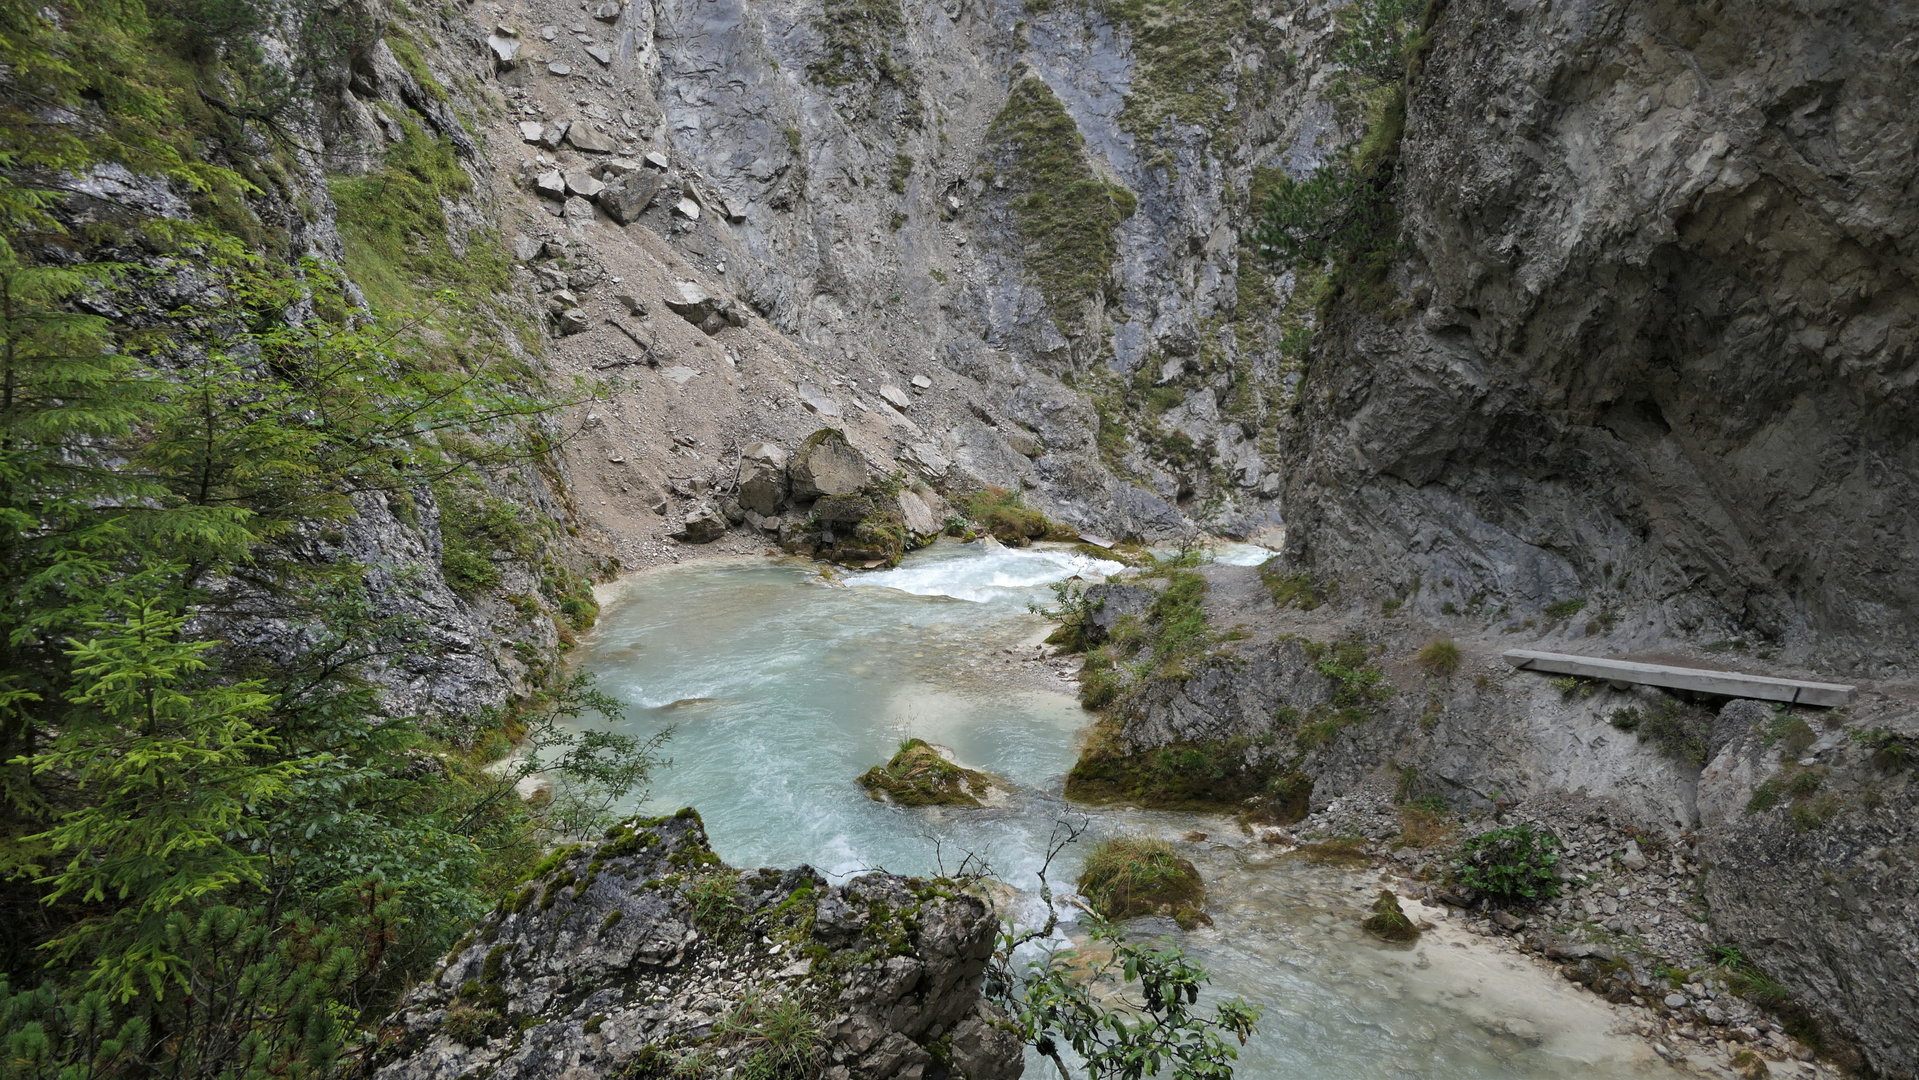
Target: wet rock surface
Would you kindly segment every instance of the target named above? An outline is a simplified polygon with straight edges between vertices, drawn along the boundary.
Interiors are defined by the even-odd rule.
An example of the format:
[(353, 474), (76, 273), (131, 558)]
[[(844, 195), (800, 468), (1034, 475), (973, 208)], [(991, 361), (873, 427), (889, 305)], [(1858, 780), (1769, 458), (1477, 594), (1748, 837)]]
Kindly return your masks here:
[(1014, 1080), (1022, 1071), (1021, 1044), (1000, 1028), (1005, 1021), (979, 994), (998, 924), (980, 899), (954, 894), (941, 883), (877, 873), (832, 886), (810, 868), (740, 872), (723, 866), (711, 852), (697, 815), (685, 811), (671, 818), (630, 821), (612, 831), (606, 841), (558, 851), (519, 895), (481, 925), (432, 980), (415, 989), (383, 1028), (367, 1073), (382, 1080), (445, 1080), (482, 1073), (505, 1080), (523, 1080), (749, 1064), (758, 1045), (753, 1019), (771, 1008), (797, 1009), (812, 1032), (799, 1058), (808, 1072), (853, 1080), (883, 1080), (920, 1073), (934, 1060), (931, 1046), (975, 1080)]

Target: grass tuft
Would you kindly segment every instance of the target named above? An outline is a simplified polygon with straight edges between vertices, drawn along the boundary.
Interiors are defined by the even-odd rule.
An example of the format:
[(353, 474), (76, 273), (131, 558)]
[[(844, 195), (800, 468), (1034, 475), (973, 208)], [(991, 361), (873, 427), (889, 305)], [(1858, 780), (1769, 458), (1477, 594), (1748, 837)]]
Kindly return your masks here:
[(1205, 898), (1198, 872), (1190, 861), (1178, 856), (1166, 841), (1143, 837), (1122, 837), (1101, 841), (1090, 854), (1077, 881), (1078, 890), (1101, 917), (1118, 920), (1144, 914), (1164, 913), (1176, 916), (1184, 927), (1189, 921), (1208, 921), (1201, 910)]

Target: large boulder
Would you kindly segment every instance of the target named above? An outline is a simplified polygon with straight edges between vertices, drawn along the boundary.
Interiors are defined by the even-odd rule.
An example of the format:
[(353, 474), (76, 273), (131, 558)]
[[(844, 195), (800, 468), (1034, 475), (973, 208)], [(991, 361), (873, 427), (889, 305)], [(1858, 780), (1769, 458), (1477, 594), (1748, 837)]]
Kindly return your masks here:
[(868, 483), (868, 468), (863, 455), (848, 442), (842, 432), (831, 428), (823, 428), (808, 437), (794, 454), (788, 469), (793, 498), (797, 501), (809, 501), (824, 496), (854, 495)]
[(739, 308), (723, 298), (710, 294), (698, 282), (680, 281), (663, 301), (668, 308), (709, 335), (716, 334), (725, 326), (743, 326), (746, 320)]
[(709, 506), (700, 506), (689, 512), (684, 521), (681, 529), (671, 534), (672, 538), (686, 543), (703, 544), (719, 539), (728, 530), (729, 522), (721, 512)]
[(609, 216), (622, 225), (637, 221), (643, 212), (650, 206), (660, 187), (658, 173), (643, 170), (625, 175), (608, 184), (598, 195), (599, 205)]
[(737, 484), (737, 497), (742, 507), (763, 516), (771, 516), (787, 497), (790, 490), (786, 467), (787, 454), (778, 445), (765, 442), (755, 442), (742, 449)]
[(762, 1044), (751, 1033), (767, 1014), (800, 1012), (817, 1036), (792, 1048), (807, 1057), (805, 1074), (871, 1080), (921, 1076), (938, 1051), (972, 1080), (1015, 1080), (1023, 1071), (1022, 1045), (980, 992), (998, 924), (982, 901), (934, 882), (879, 873), (832, 885), (812, 869), (734, 871), (713, 855), (698, 815), (685, 809), (669, 818), (631, 820), (610, 830), (603, 842), (564, 849), (523, 890), (485, 920), (434, 977), (413, 990), (384, 1025), (365, 1066), (374, 1080), (440, 1080), (483, 1075), (492, 1080), (555, 1080), (578, 1077), (716, 1075), (729, 1064), (747, 1075)]
[(898, 500), (902, 521), (909, 533), (921, 537), (935, 536), (940, 530), (940, 524), (936, 519), (932, 509), (922, 497), (913, 491), (905, 490), (900, 493)]

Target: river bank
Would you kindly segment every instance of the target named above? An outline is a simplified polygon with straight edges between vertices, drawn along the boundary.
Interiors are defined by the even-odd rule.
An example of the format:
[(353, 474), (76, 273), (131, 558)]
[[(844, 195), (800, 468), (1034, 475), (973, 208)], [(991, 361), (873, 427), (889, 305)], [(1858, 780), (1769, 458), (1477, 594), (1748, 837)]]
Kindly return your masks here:
[[(1039, 644), (1053, 627), (1025, 607), (1050, 599), (1049, 580), (1104, 577), (1065, 548), (1014, 549), (942, 543), (885, 572), (844, 572), (801, 560), (736, 557), (638, 571), (602, 589), (602, 625), (583, 642), (587, 663), (610, 692), (634, 705), (629, 722), (641, 733), (675, 725), (674, 765), (662, 778), (647, 807), (699, 806), (720, 856), (737, 866), (812, 864), (835, 881), (871, 869), (933, 874), (968, 851), (986, 858), (1011, 884), (1030, 891), (1048, 830), (1061, 816), (1085, 816), (1092, 838), (1137, 832), (1166, 838), (1201, 867), (1215, 926), (1182, 933), (1168, 920), (1142, 919), (1135, 933), (1173, 935), (1216, 974), (1216, 991), (1268, 1004), (1270, 1023), (1245, 1057), (1241, 1075), (1409, 1075), (1432, 1076), (1640, 1075), (1678, 1067), (1700, 1075), (1735, 1075), (1733, 1060), (1747, 1044), (1672, 1024), (1608, 1001), (1561, 973), (1565, 962), (1525, 948), (1496, 924), (1428, 901), (1433, 867), (1418, 854), (1371, 841), (1355, 866), (1330, 865), (1299, 854), (1312, 830), (1348, 829), (1353, 807), (1345, 802), (1290, 830), (1242, 831), (1228, 816), (1077, 807), (1062, 798), (1062, 782), (1090, 718), (1072, 697), (1078, 662)], [(983, 809), (902, 809), (868, 799), (853, 781), (908, 737), (950, 748), (957, 762), (1007, 779), (1014, 797)], [(1367, 904), (1381, 885), (1396, 890), (1434, 929), (1410, 952), (1372, 942), (1357, 930)], [(1774, 1075), (1818, 1075), (1782, 1038), (1769, 1051)], [(1054, 882), (1070, 880), (1072, 855)]]

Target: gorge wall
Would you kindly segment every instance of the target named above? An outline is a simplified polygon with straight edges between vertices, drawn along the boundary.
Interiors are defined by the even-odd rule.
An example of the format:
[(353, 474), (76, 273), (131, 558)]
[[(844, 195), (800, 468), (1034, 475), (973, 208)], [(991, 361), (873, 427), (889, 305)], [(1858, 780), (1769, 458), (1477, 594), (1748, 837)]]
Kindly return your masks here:
[(1347, 316), (1315, 355), (1287, 462), (1288, 559), (1325, 576), (1404, 596), (1424, 613), (1491, 597), (1522, 610), (1577, 596), (1619, 615), (1618, 639), (1650, 641), (1668, 633), (1766, 642), (1802, 659), (1861, 673), (1909, 665), (1914, 647), (1915, 442), (1915, 192), (1903, 165), (1916, 147), (1910, 44), (1919, 13), (1906, 5), (1728, 3), (1700, 6), (1588, 3), (1525, 6), (1467, 1), (1446, 4), (1409, 105), (1398, 175), (1403, 259), (1394, 270), (1404, 317)]
[[(1351, 153), (1379, 119), (1334, 62), (1350, 13), (1335, 5), (760, 2), (702, 0), (589, 8), (527, 0), (425, 17), (372, 13), (377, 32), (316, 90), (305, 182), (319, 209), (307, 245), (377, 280), (353, 228), (334, 230), (325, 184), (391, 173), (408, 124), (449, 148), (466, 181), (436, 192), (444, 234), (409, 242), (506, 264), (489, 287), (506, 318), (486, 336), (531, 344), (549, 384), (591, 378), (601, 390), (567, 415), (554, 464), (567, 483), (582, 568), (668, 559), (685, 519), (729, 495), (743, 446), (766, 440), (790, 450), (819, 425), (842, 427), (872, 462), (949, 492), (999, 483), (1085, 531), (1163, 540), (1196, 529), (1286, 542), (1285, 562), (1364, 599), (1519, 623), (1552, 604), (1584, 603), (1588, 631), (1623, 649), (1679, 635), (1860, 673), (1892, 671), (1914, 652), (1915, 460), (1911, 188), (1900, 166), (1916, 145), (1905, 50), (1914, 15), (1900, 6), (1730, 4), (1678, 13), (1633, 4), (1433, 4), (1405, 90), (1405, 129), (1389, 162), (1399, 226), (1383, 301), (1265, 264), (1252, 237), (1265, 191)], [(733, 314), (709, 336), (662, 306), (690, 286)], [(597, 188), (638, 172), (651, 196), (615, 212)], [(397, 272), (429, 287), (446, 269), (413, 262)]]

